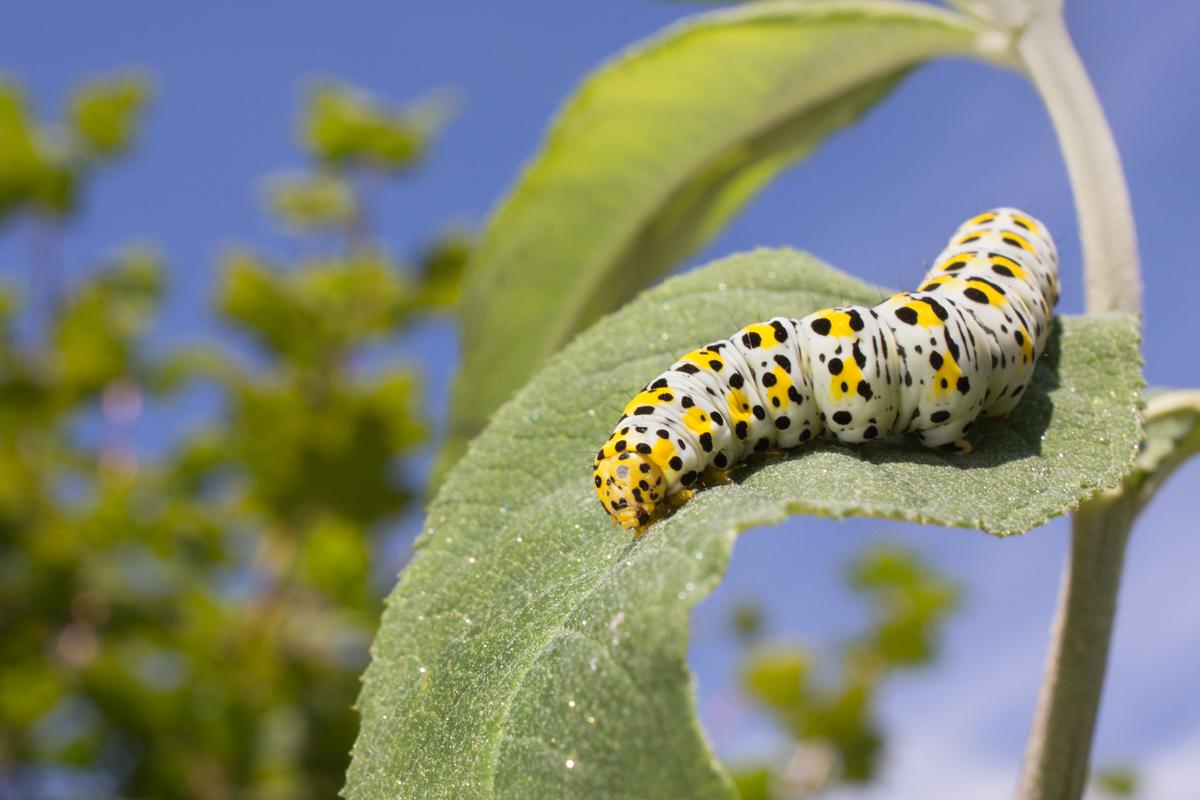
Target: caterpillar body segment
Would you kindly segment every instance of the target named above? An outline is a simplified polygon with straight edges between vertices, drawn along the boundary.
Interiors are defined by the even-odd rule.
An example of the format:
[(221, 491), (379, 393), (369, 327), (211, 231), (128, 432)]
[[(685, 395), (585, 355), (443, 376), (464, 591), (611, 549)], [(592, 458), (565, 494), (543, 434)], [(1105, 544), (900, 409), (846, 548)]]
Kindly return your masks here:
[(747, 326), (730, 340), (730, 357), (736, 366), (736, 376), (731, 376), (729, 403), (734, 412), (742, 412), (745, 418), (736, 420), (735, 432), (745, 443), (742, 459), (775, 448), (782, 449), (794, 447), (822, 433), (824, 429), (819, 410), (811, 401), (812, 391), (804, 338), (797, 330), (795, 320), (777, 316), (763, 323)]
[(963, 438), (982, 409), (990, 375), (990, 351), (982, 328), (971, 314), (936, 291), (899, 294), (879, 305), (879, 313), (885, 325), (893, 330), (902, 371), (898, 387), (899, 422), (887, 432), (915, 433), (922, 444), (965, 452), (971, 449)]
[(749, 325), (730, 337), (684, 355), (633, 398), (594, 461), (594, 485), (606, 512), (621, 526), (641, 534), (648, 525), (691, 497), (691, 489), (714, 480), (752, 456), (794, 448), (822, 435), (853, 444), (899, 433), (913, 433), (926, 446), (961, 453), (971, 450), (965, 437), (979, 415), (1007, 415), (1020, 401), (1044, 349), (1058, 293), (1057, 250), (1042, 223), (1018, 210), (1001, 208), (976, 216), (957, 230), (916, 291), (896, 294), (872, 308), (853, 306), (823, 309), (800, 320), (780, 317)]

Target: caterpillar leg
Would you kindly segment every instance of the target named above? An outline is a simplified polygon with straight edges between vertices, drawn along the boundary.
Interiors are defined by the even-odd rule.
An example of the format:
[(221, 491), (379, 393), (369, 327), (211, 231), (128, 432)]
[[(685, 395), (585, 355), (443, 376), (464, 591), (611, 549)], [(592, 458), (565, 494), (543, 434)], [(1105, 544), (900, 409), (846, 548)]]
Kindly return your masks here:
[(782, 458), (787, 456), (786, 451), (773, 447), (759, 452), (753, 453), (743, 460), (742, 464), (752, 464), (761, 463), (776, 458)]
[(961, 438), (952, 442), (939, 446), (939, 449), (959, 455), (964, 455), (971, 452), (973, 446), (966, 439)]
[(695, 495), (689, 490), (684, 489), (671, 495), (667, 498), (667, 504), (674, 508), (680, 507), (693, 497)]
[(700, 474), (700, 480), (707, 486), (731, 485), (735, 482), (729, 477), (727, 473), (715, 467), (710, 465)]
[(654, 523), (671, 515), (676, 510), (690, 500), (695, 495), (689, 490), (683, 489), (667, 497), (664, 502), (656, 506), (649, 514), (644, 523), (640, 521), (633, 530), (635, 542)]
[[(654, 523), (669, 516), (694, 497), (694, 493), (686, 489), (682, 489), (664, 498), (664, 502), (660, 503), (650, 511), (646, 519), (637, 519), (637, 525), (633, 528), (635, 541)], [(724, 472), (710, 465), (701, 475), (699, 480), (709, 486), (735, 483)]]

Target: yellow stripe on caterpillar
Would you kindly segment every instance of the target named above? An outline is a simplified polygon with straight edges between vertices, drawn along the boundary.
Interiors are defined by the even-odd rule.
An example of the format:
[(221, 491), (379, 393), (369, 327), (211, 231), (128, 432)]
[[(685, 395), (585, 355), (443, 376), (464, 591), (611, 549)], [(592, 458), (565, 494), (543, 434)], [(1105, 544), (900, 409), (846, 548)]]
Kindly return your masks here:
[(873, 307), (824, 308), (800, 320), (779, 317), (746, 326), (730, 338), (687, 353), (634, 397), (594, 462), (594, 485), (605, 510), (619, 526), (639, 533), (691, 497), (691, 488), (708, 483), (749, 458), (789, 450), (822, 435), (852, 443), (911, 432), (926, 446), (963, 454), (971, 449), (965, 437), (979, 415), (1006, 416), (1024, 395), (1049, 332), (1050, 315), (1058, 297), (1057, 250), (1042, 223), (1015, 209), (999, 208), (974, 217), (956, 231), (915, 292), (897, 294)]

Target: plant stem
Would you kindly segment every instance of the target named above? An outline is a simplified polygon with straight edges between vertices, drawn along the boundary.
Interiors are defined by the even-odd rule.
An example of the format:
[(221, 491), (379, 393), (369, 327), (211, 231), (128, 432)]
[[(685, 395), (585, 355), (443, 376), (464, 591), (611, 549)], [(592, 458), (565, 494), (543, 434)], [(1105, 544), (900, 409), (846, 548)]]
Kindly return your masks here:
[(1122, 488), (1100, 494), (1082, 504), (1073, 517), (1072, 546), (1066, 564), (1045, 672), (1027, 748), (1018, 797), (1022, 800), (1075, 800), (1081, 797), (1087, 781), (1090, 751), (1106, 666), (1126, 543), (1138, 509), (1137, 495)]
[(1073, 800), (1080, 797), (1086, 784), (1089, 754), (1106, 665), (1126, 542), (1137, 516), (1173, 471), (1200, 450), (1200, 390), (1167, 392), (1150, 400), (1143, 415), (1148, 425), (1174, 416), (1190, 418), (1192, 427), (1171, 443), (1170, 451), (1149, 461), (1140, 456), (1137, 469), (1116, 489), (1099, 494), (1083, 504), (1074, 516), (1072, 548), (1065, 570), (1042, 689), (1027, 750), (1019, 795), (1022, 800)]
[(1072, 186), (1082, 242), (1086, 312), (1122, 311), (1134, 314), (1141, 313), (1141, 285), (1135, 228), (1129, 195), (1117, 147), (1098, 98), (1058, 10), (1046, 9), (1028, 22), (1016, 45), (1031, 79), (1041, 95), (1056, 130)]
[[(1071, 551), (1066, 564), (1045, 672), (1025, 757), (1018, 796), (1022, 800), (1079, 800), (1086, 786), (1092, 741), (1105, 672), (1127, 539), (1143, 500), (1140, 490), (1143, 475), (1083, 502), (1073, 518)], [(1120, 311), (1137, 314), (1141, 312), (1141, 288), (1134, 221), (1119, 153), (1096, 94), (1071, 40), (1057, 3), (1045, 3), (1030, 18), (1015, 45), (1048, 110), (1058, 136), (1073, 190), (1082, 241), (1086, 308), (1089, 313)]]

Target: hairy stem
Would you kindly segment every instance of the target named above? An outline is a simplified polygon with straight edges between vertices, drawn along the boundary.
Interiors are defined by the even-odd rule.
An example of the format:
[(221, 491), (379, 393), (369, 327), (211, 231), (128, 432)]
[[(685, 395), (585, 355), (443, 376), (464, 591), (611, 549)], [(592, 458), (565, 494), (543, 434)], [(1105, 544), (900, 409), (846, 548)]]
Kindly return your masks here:
[(1136, 314), (1141, 312), (1141, 286), (1135, 229), (1128, 191), (1117, 147), (1097, 96), (1058, 10), (1048, 9), (1034, 16), (1026, 25), (1016, 44), (1018, 51), (1047, 108), (1057, 134), (1071, 182), (1079, 223), (1083, 256), (1086, 308), (1088, 312), (1121, 311)]
[[(1018, 797), (1022, 800), (1079, 800), (1087, 783), (1091, 746), (1106, 668), (1126, 543), (1144, 499), (1141, 489), (1146, 474), (1135, 474), (1116, 489), (1095, 496), (1082, 504), (1073, 519), (1071, 551), (1066, 564), (1045, 672), (1026, 753)], [(1097, 96), (1068, 33), (1058, 3), (1042, 3), (1028, 19), (1016, 45), (1031, 78), (1042, 97), (1054, 124), (1072, 185), (1082, 241), (1086, 308), (1089, 313), (1118, 311), (1141, 313), (1141, 287), (1135, 229), (1127, 187), (1117, 147)]]
[[(1099, 494), (1084, 504), (1074, 516), (1072, 550), (1067, 561), (1044, 679), (1027, 750), (1019, 797), (1023, 800), (1074, 800), (1082, 795), (1088, 774), (1088, 759), (1106, 666), (1126, 541), (1137, 516), (1173, 471), (1200, 450), (1200, 390), (1168, 392), (1150, 400), (1144, 414), (1154, 447), (1145, 449), (1134, 472), (1115, 490)], [(1173, 417), (1188, 421), (1175, 440), (1156, 438), (1153, 425)]]
[(1074, 515), (1071, 550), (1066, 564), (1044, 677), (1027, 748), (1019, 792), (1020, 800), (1078, 800), (1086, 785), (1091, 745), (1106, 667), (1126, 542), (1137, 512), (1136, 493), (1124, 491), (1124, 487), (1099, 495), (1084, 503)]

